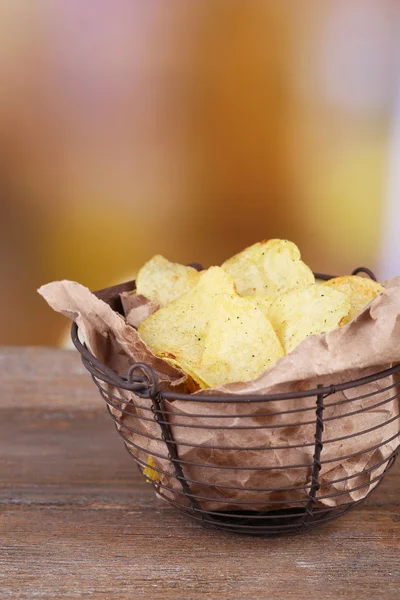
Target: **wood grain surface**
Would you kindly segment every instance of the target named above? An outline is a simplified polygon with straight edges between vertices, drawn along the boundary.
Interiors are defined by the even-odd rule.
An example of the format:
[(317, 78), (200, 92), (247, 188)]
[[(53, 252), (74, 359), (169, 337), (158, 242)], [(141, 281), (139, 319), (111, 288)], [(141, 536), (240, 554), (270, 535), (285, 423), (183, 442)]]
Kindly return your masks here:
[(151, 487), (142, 480), (134, 463), (125, 450), (106, 411), (105, 406), (75, 353), (58, 350), (12, 348), (0, 350), (0, 599), (73, 598), (192, 600), (205, 598), (216, 599), (362, 599), (400, 600), (400, 471), (398, 463), (365, 505), (338, 520), (306, 533), (277, 538), (254, 538), (204, 529), (155, 497)]

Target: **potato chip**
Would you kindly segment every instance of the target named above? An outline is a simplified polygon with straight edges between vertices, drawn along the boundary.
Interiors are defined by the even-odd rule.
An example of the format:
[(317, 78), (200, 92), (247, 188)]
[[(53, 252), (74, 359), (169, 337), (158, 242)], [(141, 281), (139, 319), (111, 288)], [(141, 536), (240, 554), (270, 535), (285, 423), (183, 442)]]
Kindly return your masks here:
[(274, 364), (284, 353), (278, 338), (271, 324), (259, 309), (236, 293), (232, 279), (221, 267), (213, 267), (201, 273), (197, 285), (183, 296), (157, 311), (140, 325), (139, 332), (143, 340), (157, 355), (173, 362), (191, 375), (203, 387), (212, 387), (235, 381), (243, 381), (252, 379)]
[(254, 305), (258, 307), (268, 319), (268, 311), (271, 306), (275, 300), (275, 297), (266, 296), (262, 296), (250, 295), (248, 296), (244, 296), (248, 302), (250, 302)]
[(300, 251), (295, 244), (286, 240), (272, 239), (254, 244), (226, 261), (221, 267), (233, 277), (237, 292), (243, 296), (252, 295), (266, 296), (275, 298), (287, 291), (294, 288), (303, 288), (315, 282), (313, 272), (301, 259)]
[(346, 295), (335, 289), (322, 286), (312, 285), (305, 289), (288, 291), (275, 300), (268, 312), (269, 318), (277, 333), (286, 353), (290, 352), (302, 341), (312, 335), (330, 331), (338, 327), (348, 315), (350, 308), (350, 302)]
[(382, 285), (370, 279), (355, 275), (353, 276), (344, 276), (335, 278), (325, 282), (325, 286), (341, 291), (343, 293), (349, 298), (351, 307), (348, 315), (344, 321), (343, 324), (347, 323), (360, 313), (384, 288)]
[(200, 376), (191, 369), (191, 367), (183, 358), (179, 358), (179, 362), (176, 358), (171, 358), (171, 356), (166, 355), (162, 357), (173, 366), (190, 376), (193, 381), (192, 387), (192, 391), (196, 391), (200, 388), (205, 388), (209, 387), (204, 380), (202, 380)]
[(284, 355), (283, 349), (270, 322), (257, 307), (242, 302), (242, 298), (236, 296), (238, 301), (224, 300), (218, 310), (218, 317), (211, 322), (205, 341), (205, 349), (202, 358), (200, 373), (210, 387), (216, 387), (220, 385), (236, 381), (250, 381), (272, 366), (280, 358)]
[(157, 466), (156, 465), (152, 456), (148, 455), (147, 461), (147, 465), (143, 470), (143, 475), (146, 477), (149, 482), (157, 482), (161, 479), (159, 479), (159, 473), (153, 468)]
[(194, 268), (171, 262), (160, 255), (156, 255), (145, 264), (140, 270), (136, 279), (136, 291), (138, 295), (142, 295), (157, 303), (162, 306), (181, 296), (191, 289), (197, 282), (199, 278), (199, 272)]

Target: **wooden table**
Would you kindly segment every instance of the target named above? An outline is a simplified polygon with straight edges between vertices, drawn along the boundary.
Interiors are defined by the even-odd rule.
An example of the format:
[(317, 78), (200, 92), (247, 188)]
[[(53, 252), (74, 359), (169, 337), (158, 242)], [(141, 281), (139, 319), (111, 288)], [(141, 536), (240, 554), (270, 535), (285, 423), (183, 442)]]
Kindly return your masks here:
[(288, 537), (263, 539), (205, 530), (154, 496), (152, 488), (141, 479), (134, 463), (125, 450), (106, 411), (105, 406), (75, 353), (56, 349), (0, 349), (0, 598), (32, 599), (37, 598), (96, 598), (181, 600), (202, 599), (336, 599), (400, 599), (400, 470), (397, 464), (382, 485), (363, 507), (338, 520), (309, 532)]

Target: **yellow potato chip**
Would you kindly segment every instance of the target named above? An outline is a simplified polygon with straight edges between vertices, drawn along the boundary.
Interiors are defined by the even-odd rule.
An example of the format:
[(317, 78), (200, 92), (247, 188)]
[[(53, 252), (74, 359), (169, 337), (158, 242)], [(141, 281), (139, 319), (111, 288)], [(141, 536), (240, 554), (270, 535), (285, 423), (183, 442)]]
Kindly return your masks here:
[(346, 295), (337, 290), (323, 286), (312, 285), (305, 289), (299, 290), (295, 289), (287, 292), (274, 301), (268, 312), (269, 318), (277, 333), (286, 353), (290, 352), (302, 341), (312, 335), (330, 331), (340, 326), (350, 311), (350, 302)]
[(351, 307), (350, 311), (343, 323), (345, 324), (352, 320), (356, 316), (385, 288), (382, 285), (370, 279), (355, 275), (353, 276), (343, 276), (335, 278), (325, 282), (324, 286), (341, 291), (343, 293), (349, 298)]
[(192, 391), (196, 391), (200, 388), (205, 388), (210, 387), (201, 378), (198, 374), (192, 371), (191, 367), (184, 359), (180, 357), (178, 362), (177, 358), (172, 358), (168, 355), (166, 355), (161, 357), (168, 362), (173, 366), (179, 369), (185, 373), (190, 376), (194, 383), (191, 387), (192, 387)]
[(246, 300), (259, 308), (268, 319), (268, 311), (270, 307), (275, 300), (275, 298), (273, 297), (264, 296), (248, 295), (249, 296), (244, 296)]
[(315, 282), (313, 272), (301, 259), (300, 251), (295, 244), (286, 240), (272, 239), (254, 244), (226, 261), (221, 267), (233, 277), (238, 293), (244, 296), (253, 295), (267, 296), (276, 298), (281, 294), (293, 288), (303, 288)]
[(136, 294), (142, 295), (163, 306), (186, 293), (196, 284), (199, 278), (199, 272), (194, 268), (171, 262), (160, 255), (156, 255), (145, 264), (140, 270), (136, 279)]
[(147, 461), (147, 465), (143, 470), (143, 474), (149, 481), (158, 482), (159, 480), (159, 473), (153, 468), (157, 466), (156, 465), (152, 456), (148, 455)]
[(203, 387), (212, 387), (235, 381), (244, 381), (252, 379), (274, 364), (284, 353), (278, 338), (271, 324), (259, 309), (236, 293), (232, 279), (221, 267), (213, 267), (201, 273), (196, 286), (180, 298), (163, 307), (143, 322), (139, 328), (139, 333), (143, 340), (157, 355), (173, 362), (191, 375)]
[(243, 304), (242, 298), (237, 297), (233, 303), (230, 299), (222, 302), (215, 319), (211, 323), (205, 339), (205, 349), (202, 357), (200, 373), (211, 388), (220, 385), (236, 381), (250, 381), (272, 366), (284, 353), (275, 331), (271, 323), (256, 306)]

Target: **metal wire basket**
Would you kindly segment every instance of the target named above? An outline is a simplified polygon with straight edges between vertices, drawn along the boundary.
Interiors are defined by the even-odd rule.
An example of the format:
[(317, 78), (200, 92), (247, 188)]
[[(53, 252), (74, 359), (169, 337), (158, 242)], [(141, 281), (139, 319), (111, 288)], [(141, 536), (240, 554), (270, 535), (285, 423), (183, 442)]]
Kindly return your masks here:
[[(398, 412), (383, 422), (377, 422), (365, 430), (352, 432), (336, 438), (325, 439), (324, 427), (332, 419), (342, 419), (344, 425), (349, 417), (385, 407), (390, 402), (397, 402), (400, 395), (399, 379), (400, 365), (354, 380), (334, 385), (327, 384), (316, 388), (289, 393), (255, 396), (183, 394), (159, 389), (156, 373), (144, 363), (133, 364), (125, 376), (118, 375), (95, 357), (79, 339), (77, 325), (72, 325), (72, 339), (103, 398), (129, 453), (133, 458), (142, 472), (150, 468), (160, 476), (152, 483), (158, 495), (203, 524), (222, 530), (264, 536), (299, 531), (336, 519), (363, 502), (378, 485), (395, 460), (398, 449), (398, 429), (379, 444), (367, 444), (363, 450), (325, 458), (323, 450), (331, 444), (340, 444), (344, 441), (353, 441), (359, 436), (367, 436), (399, 418)], [(240, 463), (242, 445), (235, 448), (218, 445), (218, 436), (226, 427), (220, 417), (228, 417), (237, 405), (246, 406), (246, 413), (236, 417), (235, 428), (239, 430), (252, 430), (245, 417), (252, 417), (252, 411), (266, 418), (256, 429), (265, 429), (266, 439), (273, 428), (280, 427), (271, 417), (285, 417), (285, 427), (301, 428), (307, 426), (312, 435), (308, 441), (284, 447), (270, 446), (252, 448), (256, 456), (273, 451), (312, 450), (309, 460), (295, 464), (260, 466)], [(183, 460), (178, 454), (183, 440), (177, 441), (175, 432), (184, 430), (187, 434), (185, 446), (200, 447), (190, 440), (190, 433), (194, 428), (207, 430), (211, 437), (211, 443), (199, 445), (203, 451), (237, 451), (238, 460), (234, 466), (219, 462)], [(271, 476), (277, 470), (301, 469), (307, 473), (304, 485), (271, 487)], [(360, 471), (349, 475), (321, 480), (321, 470), (327, 463), (340, 465), (344, 461), (353, 459), (360, 462)], [(100, 291), (95, 294), (119, 312), (123, 312), (119, 293), (134, 289), (134, 281)], [(255, 488), (235, 484), (235, 472), (253, 472), (257, 469), (265, 472), (269, 482), (268, 486)], [(199, 407), (192, 419), (172, 417), (171, 403), (178, 401), (195, 403)], [(221, 501), (212, 494), (212, 475), (218, 470), (229, 470), (229, 484), (217, 484)], [(151, 454), (161, 461), (159, 467), (149, 463), (149, 456), (143, 443), (144, 437), (160, 444), (161, 451)], [(203, 402), (216, 407), (215, 413), (202, 414), (200, 410)], [(343, 405), (343, 413), (332, 418), (329, 411), (338, 405)], [(297, 401), (294, 409), (284, 410), (286, 401)], [(375, 280), (373, 273), (366, 268), (355, 269), (354, 274), (363, 271)], [(378, 452), (389, 443), (393, 443), (391, 453)], [(335, 394), (346, 392), (346, 398), (335, 402)], [(277, 401), (282, 409), (270, 412), (270, 406)], [(228, 508), (231, 502), (232, 509), (218, 510), (218, 501)], [(317, 278), (326, 280), (332, 276), (315, 273)], [(267, 509), (259, 507), (265, 503), (266, 493), (269, 499)], [(240, 502), (240, 494), (251, 494), (244, 500)], [(370, 458), (366, 463), (361, 460), (363, 453)], [(134, 423), (144, 424), (147, 428), (140, 428)], [(129, 414), (128, 423), (122, 418)], [(229, 501), (233, 492), (236, 500)], [(360, 401), (367, 403), (360, 409)], [(312, 415), (304, 421), (304, 414)], [(200, 426), (196, 418), (201, 416)]]

